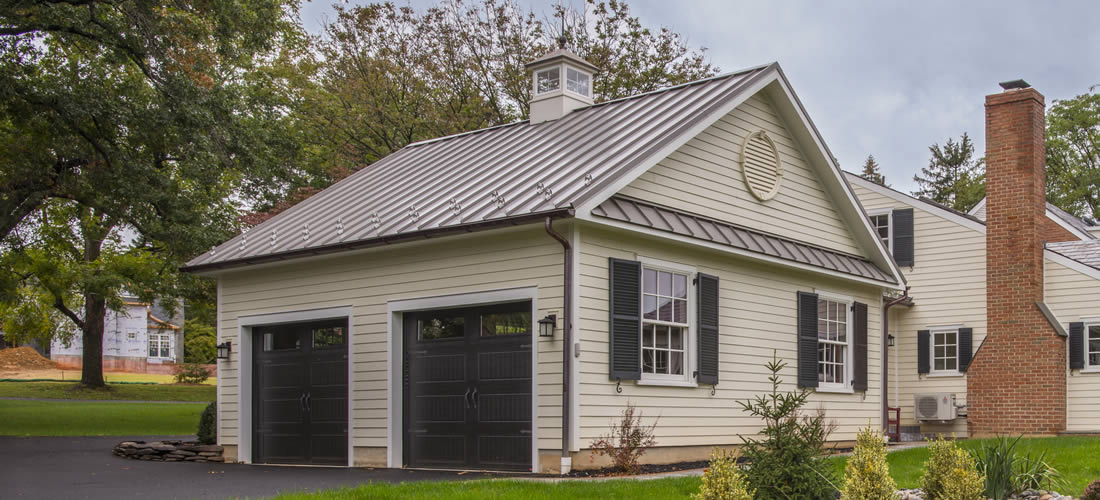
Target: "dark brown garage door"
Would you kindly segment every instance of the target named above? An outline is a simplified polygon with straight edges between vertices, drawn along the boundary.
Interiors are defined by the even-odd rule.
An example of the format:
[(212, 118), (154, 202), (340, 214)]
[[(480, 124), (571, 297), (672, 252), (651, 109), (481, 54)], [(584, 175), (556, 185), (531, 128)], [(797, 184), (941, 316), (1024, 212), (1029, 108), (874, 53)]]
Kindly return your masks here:
[(404, 335), (405, 355), (404, 460), (409, 467), (425, 467), (529, 471), (531, 467), (531, 362), (532, 322), (530, 301), (474, 308), (450, 309), (405, 314)]
[(348, 327), (346, 319), (258, 327), (253, 328), (253, 416), (254, 423), (253, 446), (253, 462), (258, 463), (348, 465), (348, 446), (347, 355)]

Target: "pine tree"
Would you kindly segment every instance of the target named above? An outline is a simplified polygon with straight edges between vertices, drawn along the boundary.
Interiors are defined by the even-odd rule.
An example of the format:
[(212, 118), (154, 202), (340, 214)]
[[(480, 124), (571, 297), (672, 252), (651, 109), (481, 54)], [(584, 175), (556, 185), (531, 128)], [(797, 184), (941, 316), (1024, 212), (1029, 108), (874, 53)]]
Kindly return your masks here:
[(874, 159), (873, 155), (869, 155), (865, 162), (863, 171), (860, 175), (862, 178), (880, 185), (885, 185), (885, 177), (881, 172), (878, 164)]
[(926, 198), (959, 211), (967, 211), (985, 196), (984, 179), (985, 175), (984, 158), (974, 159), (974, 146), (965, 131), (958, 143), (949, 137), (942, 147), (937, 143), (929, 147), (931, 155), (928, 166), (922, 169), (920, 174), (913, 176), (919, 187), (913, 194), (918, 197)]

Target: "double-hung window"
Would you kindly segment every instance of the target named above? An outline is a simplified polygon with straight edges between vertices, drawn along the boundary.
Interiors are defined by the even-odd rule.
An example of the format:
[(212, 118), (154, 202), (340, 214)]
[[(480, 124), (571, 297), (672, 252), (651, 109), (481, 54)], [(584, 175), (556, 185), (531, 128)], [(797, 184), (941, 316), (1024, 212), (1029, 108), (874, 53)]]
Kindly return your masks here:
[(1085, 366), (1087, 369), (1100, 371), (1100, 322), (1085, 325), (1085, 334), (1084, 338), (1085, 344)]
[(157, 334), (151, 333), (148, 335), (149, 355), (150, 358), (170, 358), (170, 335), (164, 334)]
[(643, 264), (642, 275), (642, 330), (641, 352), (642, 380), (667, 381), (688, 381), (689, 343), (691, 333), (690, 310), (692, 281), (689, 272)]
[(871, 225), (887, 250), (892, 250), (891, 246), (892, 236), (892, 227), (891, 220), (892, 212), (888, 212), (871, 215), (869, 217)]
[(932, 374), (955, 374), (959, 372), (959, 361), (958, 357), (959, 337), (957, 328), (952, 328), (948, 329), (933, 329), (930, 333), (929, 340), (931, 343), (932, 363), (931, 370)]
[(849, 312), (851, 300), (838, 297), (826, 296), (819, 293), (818, 304), (818, 387), (825, 389), (850, 389), (851, 374), (852, 336)]

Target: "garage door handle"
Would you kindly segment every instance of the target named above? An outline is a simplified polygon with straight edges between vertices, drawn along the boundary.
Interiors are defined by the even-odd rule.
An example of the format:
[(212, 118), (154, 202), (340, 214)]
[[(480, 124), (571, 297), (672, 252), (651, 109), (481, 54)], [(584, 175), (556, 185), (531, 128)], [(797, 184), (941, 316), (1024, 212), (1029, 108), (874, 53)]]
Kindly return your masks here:
[(312, 411), (311, 402), (311, 393), (306, 392), (305, 397), (306, 412), (310, 412)]
[(471, 390), (468, 386), (466, 393), (465, 391), (464, 400), (467, 408), (470, 408), (472, 405), (472, 401), (470, 397)]
[(307, 410), (305, 401), (306, 397), (306, 393), (303, 392), (300, 397), (299, 399), (300, 407), (302, 412), (306, 412), (309, 410)]
[(476, 387), (475, 387), (472, 394), (473, 406), (474, 409), (477, 409), (478, 405), (478, 392)]

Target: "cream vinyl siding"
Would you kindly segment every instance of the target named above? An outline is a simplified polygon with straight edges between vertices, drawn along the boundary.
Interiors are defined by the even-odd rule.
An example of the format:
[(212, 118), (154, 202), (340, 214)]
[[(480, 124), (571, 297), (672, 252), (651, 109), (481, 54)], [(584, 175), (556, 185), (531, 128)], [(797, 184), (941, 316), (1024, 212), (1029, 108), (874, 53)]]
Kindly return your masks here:
[[(608, 424), (619, 415), (629, 400), (637, 406), (648, 423), (659, 418), (656, 430), (657, 446), (676, 446), (741, 444), (738, 434), (752, 435), (760, 431), (761, 421), (743, 412), (738, 402), (770, 390), (764, 363), (772, 359), (773, 351), (788, 364), (782, 373), (783, 391), (796, 390), (797, 353), (796, 348), (796, 292), (822, 290), (848, 295), (868, 305), (868, 374), (869, 390), (865, 393), (844, 394), (820, 393), (811, 396), (808, 412), (824, 406), (830, 419), (839, 425), (830, 440), (853, 440), (859, 427), (880, 425), (880, 289), (869, 285), (851, 284), (837, 279), (738, 258), (725, 254), (608, 228), (586, 225), (580, 227), (579, 284), (580, 305), (578, 331), (581, 347), (579, 382), (579, 447), (588, 449), (593, 439), (608, 432)], [(681, 387), (643, 385), (624, 380), (621, 394), (615, 393), (616, 382), (609, 379), (608, 308), (608, 257), (634, 260), (640, 256), (697, 268), (698, 272), (719, 276), (720, 331), (719, 382), (715, 396), (711, 396), (711, 386)]]
[[(1081, 317), (1100, 317), (1100, 280), (1046, 259), (1045, 278), (1045, 302), (1062, 324), (1068, 328), (1068, 323), (1081, 321)], [(1067, 378), (1067, 431), (1100, 431), (1100, 373), (1084, 373), (1078, 370), (1072, 370)]]
[[(387, 444), (387, 301), (511, 288), (538, 286), (537, 318), (552, 313), (562, 314), (562, 247), (540, 227), (484, 232), (393, 248), (251, 270), (234, 271), (221, 276), (221, 338), (239, 346), (237, 316), (345, 306), (352, 306), (351, 330), (352, 398), (353, 418), (351, 431), (354, 446), (384, 448)], [(538, 435), (540, 448), (560, 449), (561, 331), (551, 340), (538, 339)], [(232, 360), (219, 365), (218, 398), (221, 405), (219, 428), (222, 445), (238, 443), (238, 353), (234, 352)], [(566, 232), (568, 225), (558, 223), (555, 228)]]
[[(823, 189), (818, 175), (809, 164), (769, 99), (759, 92), (621, 190), (621, 194), (793, 239), (861, 256), (867, 255), (852, 238), (850, 230)], [(747, 190), (741, 170), (741, 148), (746, 136), (763, 128), (774, 142), (781, 157), (783, 177), (777, 196), (765, 202), (760, 202)]]
[[(958, 403), (965, 404), (967, 388), (965, 376), (942, 376), (917, 374), (917, 331), (936, 326), (955, 325), (973, 328), (973, 349), (977, 349), (986, 335), (985, 234), (937, 215), (938, 209), (929, 206), (927, 210), (920, 207), (921, 203), (906, 204), (852, 183), (855, 194), (867, 212), (872, 213), (890, 209), (914, 208), (914, 267), (902, 267), (915, 303), (914, 307), (895, 306), (890, 309), (890, 330), (896, 339), (895, 346), (889, 349), (889, 404), (901, 407), (902, 426), (918, 426), (913, 405), (914, 395), (920, 393), (951, 392), (956, 394)], [(967, 435), (966, 418), (960, 418), (949, 424), (924, 424), (921, 431), (926, 433), (952, 432), (961, 437)]]

